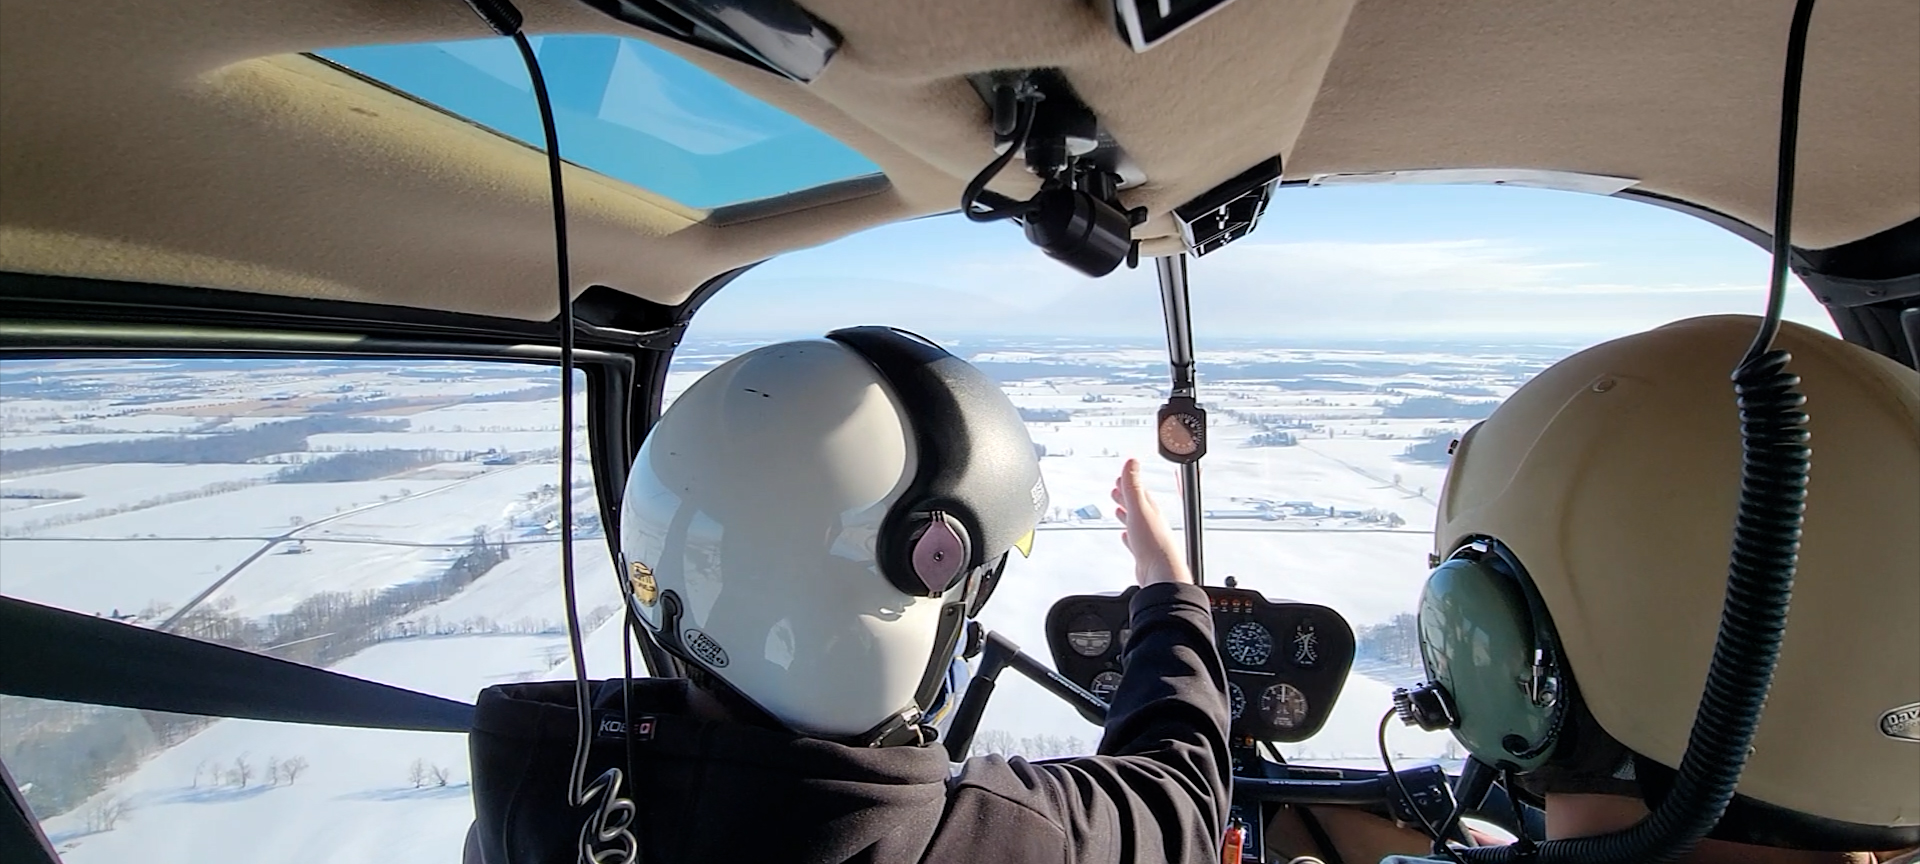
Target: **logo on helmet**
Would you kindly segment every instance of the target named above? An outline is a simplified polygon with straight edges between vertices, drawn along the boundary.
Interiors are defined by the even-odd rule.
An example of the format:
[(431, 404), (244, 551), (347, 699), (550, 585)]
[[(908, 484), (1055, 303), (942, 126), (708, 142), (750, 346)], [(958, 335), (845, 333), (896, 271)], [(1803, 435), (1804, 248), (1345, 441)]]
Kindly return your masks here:
[(659, 589), (651, 568), (644, 563), (636, 561), (630, 563), (630, 584), (634, 598), (643, 605), (651, 607), (658, 599)]
[(1893, 739), (1920, 743), (1920, 702), (1897, 707), (1888, 711), (1880, 718), (1879, 726), (1881, 733)]
[(697, 629), (687, 629), (683, 635), (683, 641), (688, 650), (704, 663), (715, 668), (723, 668), (729, 664), (728, 655), (718, 642)]

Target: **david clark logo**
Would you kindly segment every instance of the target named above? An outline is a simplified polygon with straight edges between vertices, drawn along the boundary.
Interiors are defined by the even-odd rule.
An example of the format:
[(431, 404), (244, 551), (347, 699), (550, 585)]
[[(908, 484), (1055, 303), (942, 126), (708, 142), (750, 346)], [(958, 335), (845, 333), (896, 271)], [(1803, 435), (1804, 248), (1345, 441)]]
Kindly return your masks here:
[(726, 652), (716, 641), (697, 629), (688, 629), (683, 635), (683, 640), (688, 650), (700, 660), (710, 666), (716, 668), (726, 667), (729, 662)]
[(1895, 739), (1920, 743), (1920, 702), (1900, 706), (1888, 711), (1881, 717), (1879, 727), (1882, 734)]

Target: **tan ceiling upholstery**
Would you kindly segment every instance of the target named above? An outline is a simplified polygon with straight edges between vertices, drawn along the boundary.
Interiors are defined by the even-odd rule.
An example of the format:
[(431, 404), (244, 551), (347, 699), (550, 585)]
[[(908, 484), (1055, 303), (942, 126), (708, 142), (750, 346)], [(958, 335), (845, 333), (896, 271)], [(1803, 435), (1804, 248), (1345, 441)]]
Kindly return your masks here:
[[(719, 271), (882, 223), (954, 208), (963, 182), (990, 157), (984, 109), (963, 76), (1000, 68), (1058, 66), (1150, 178), (1126, 197), (1155, 211), (1142, 237), (1171, 233), (1166, 211), (1275, 153), (1287, 157), (1288, 175), (1430, 167), (1546, 168), (1637, 177), (1642, 187), (1765, 225), (1769, 218), (1779, 69), (1790, 3), (1785, 0), (1410, 2), (1384, 0), (1242, 0), (1141, 56), (1124, 49), (1093, 4), (1070, 0), (801, 0), (847, 39), (821, 80), (805, 87), (678, 45), (667, 47), (858, 148), (887, 172), (892, 188), (868, 197), (721, 227), (696, 212), (580, 169), (568, 174), (576, 288), (598, 283), (672, 303)], [(552, 317), (550, 228), (543, 159), (533, 151), (295, 53), (351, 44), (478, 38), (489, 35), (459, 0), (319, 0), (295, 5), (219, 0), (103, 0), (89, 4), (0, 0), (0, 268), (369, 301), (539, 319)], [(1813, 19), (1796, 243), (1823, 248), (1920, 217), (1920, 4), (1909, 0), (1822, 0)], [(531, 31), (638, 34), (569, 0), (521, 0)], [(1031, 183), (1014, 171), (1000, 188), (1017, 193)]]
[[(1540, 166), (1639, 179), (1641, 188), (1711, 207), (1752, 225), (1771, 225), (1782, 72), (1792, 3), (1748, 0), (1612, 3), (1527, 0), (1475, 5), (1498, 14), (1461, 14), (1457, 4), (1363, 0), (1346, 31), (1287, 174), (1428, 168)], [(1920, 3), (1913, 0), (1822, 0), (1814, 7), (1805, 72), (1793, 241), (1804, 248), (1828, 248), (1920, 217)]]

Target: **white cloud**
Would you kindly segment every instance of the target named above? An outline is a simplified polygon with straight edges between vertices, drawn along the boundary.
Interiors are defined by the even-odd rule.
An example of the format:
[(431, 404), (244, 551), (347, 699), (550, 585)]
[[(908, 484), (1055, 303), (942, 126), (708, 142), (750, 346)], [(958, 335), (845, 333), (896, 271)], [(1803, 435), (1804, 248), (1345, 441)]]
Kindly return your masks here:
[[(1290, 342), (1324, 339), (1539, 339), (1560, 342), (1596, 341), (1696, 315), (1735, 312), (1758, 314), (1764, 306), (1764, 270), (1755, 271), (1751, 284), (1738, 282), (1740, 261), (1694, 283), (1659, 269), (1660, 262), (1609, 260), (1491, 240), (1430, 242), (1297, 241), (1247, 242), (1190, 263), (1196, 339), (1261, 338)], [(815, 330), (852, 323), (893, 323), (938, 337), (961, 334), (1154, 336), (1162, 332), (1159, 292), (1149, 265), (1096, 280), (1087, 278), (1031, 249), (1014, 254), (932, 255), (908, 268), (889, 261), (890, 272), (870, 272), (854, 261), (836, 277), (777, 270), (747, 275), (720, 294), (698, 320), (713, 332), (728, 330)], [(1789, 293), (1788, 317), (1833, 331), (1824, 311), (1796, 284)]]

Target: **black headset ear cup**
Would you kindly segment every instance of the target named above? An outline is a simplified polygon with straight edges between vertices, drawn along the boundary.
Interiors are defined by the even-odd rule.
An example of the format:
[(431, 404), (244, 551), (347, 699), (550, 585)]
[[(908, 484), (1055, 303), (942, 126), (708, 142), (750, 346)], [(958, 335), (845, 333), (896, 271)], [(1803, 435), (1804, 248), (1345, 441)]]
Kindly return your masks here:
[(937, 596), (944, 593), (968, 573), (971, 558), (970, 539), (964, 525), (952, 515), (939, 511), (931, 511), (919, 525), (910, 547), (908, 564), (915, 584), (904, 586), (911, 593), (926, 596)]

